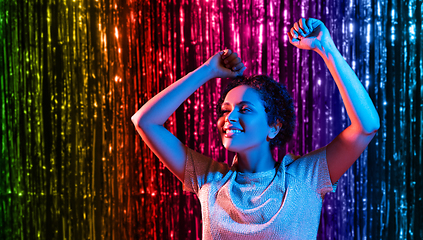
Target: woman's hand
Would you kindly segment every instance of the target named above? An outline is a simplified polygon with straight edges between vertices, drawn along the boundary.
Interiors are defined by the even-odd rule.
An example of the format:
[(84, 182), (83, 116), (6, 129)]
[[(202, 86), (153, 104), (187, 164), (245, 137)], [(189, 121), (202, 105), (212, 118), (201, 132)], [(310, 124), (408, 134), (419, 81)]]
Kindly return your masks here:
[(203, 65), (209, 69), (212, 75), (211, 78), (231, 78), (244, 75), (242, 74), (246, 68), (239, 57), (237, 53), (233, 52), (229, 49), (225, 49), (227, 50), (220, 51), (213, 56), (208, 59)]
[(324, 46), (328, 44), (333, 43), (333, 41), (328, 30), (325, 26), (320, 20), (311, 18), (306, 19), (302, 17), (298, 22), (294, 23), (294, 25), (288, 33), (287, 32), (289, 39), (290, 43), (298, 48), (307, 50), (322, 51)]

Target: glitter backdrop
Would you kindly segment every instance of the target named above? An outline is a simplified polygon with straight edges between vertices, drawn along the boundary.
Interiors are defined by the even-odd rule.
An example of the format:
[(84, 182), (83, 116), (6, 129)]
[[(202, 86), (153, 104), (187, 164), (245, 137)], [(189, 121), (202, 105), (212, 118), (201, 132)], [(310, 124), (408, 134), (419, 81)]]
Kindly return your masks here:
[[(196, 68), (218, 50), (230, 48), (239, 53), (247, 68), (245, 75), (268, 74), (287, 85), (294, 99), (298, 120), (294, 139), (277, 153), (279, 160), (288, 152), (302, 155), (327, 144), (350, 124), (339, 91), (319, 54), (297, 49), (288, 42), (286, 33), (301, 16), (321, 19), (329, 29), (336, 45), (368, 91), (381, 118), (381, 128), (364, 153), (339, 181), (337, 192), (326, 195), (317, 239), (423, 239), (422, 91), (422, 1), (350, 0), (346, 1), (322, 0), (245, 0), (125, 1), (103, 0), (0, 0), (0, 102), (1, 106), (0, 217), (0, 239), (201, 239), (201, 208), (195, 195), (182, 191), (182, 185), (158, 160), (146, 146), (136, 132), (130, 118), (146, 101), (170, 84)], [(170, 117), (165, 126), (188, 146), (217, 160), (230, 162), (234, 154), (226, 152), (219, 142), (216, 126), (215, 104), (227, 79), (216, 79), (208, 82), (196, 92)]]

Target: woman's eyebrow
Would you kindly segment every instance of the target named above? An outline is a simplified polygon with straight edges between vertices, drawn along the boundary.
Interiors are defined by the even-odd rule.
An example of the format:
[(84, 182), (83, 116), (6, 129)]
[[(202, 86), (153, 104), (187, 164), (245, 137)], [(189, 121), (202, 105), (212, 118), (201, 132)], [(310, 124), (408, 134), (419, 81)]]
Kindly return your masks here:
[[(244, 105), (245, 104), (254, 106), (255, 105), (248, 101), (242, 101), (237, 104), (235, 105)], [(226, 105), (230, 105), (230, 103), (226, 102), (225, 101), (222, 105), (222, 106)]]

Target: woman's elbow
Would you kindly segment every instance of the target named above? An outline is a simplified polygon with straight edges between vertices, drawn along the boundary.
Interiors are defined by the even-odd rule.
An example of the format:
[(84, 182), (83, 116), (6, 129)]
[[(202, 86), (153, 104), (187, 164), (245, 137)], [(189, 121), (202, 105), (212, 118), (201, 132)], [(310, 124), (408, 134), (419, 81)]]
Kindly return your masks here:
[(142, 127), (141, 120), (142, 117), (141, 114), (140, 115), (138, 111), (137, 113), (132, 116), (131, 119), (131, 120), (136, 128), (140, 128)]
[(380, 126), (380, 119), (379, 114), (375, 111), (372, 118), (368, 118), (372, 120), (367, 124), (366, 131), (369, 134), (373, 134), (377, 132), (379, 130)]
[(376, 114), (376, 118), (375, 123), (373, 129), (373, 131), (374, 133), (378, 131), (380, 127), (380, 119), (379, 114)]
[(131, 117), (131, 120), (136, 128), (142, 129), (147, 127), (150, 126), (152, 125), (150, 124), (155, 124), (151, 121), (154, 120), (144, 115), (142, 112), (139, 111)]
[(379, 121), (375, 121), (375, 123), (374, 123), (370, 126), (367, 127), (365, 132), (370, 135), (373, 134), (374, 134), (379, 130), (380, 126), (380, 121), (378, 120)]

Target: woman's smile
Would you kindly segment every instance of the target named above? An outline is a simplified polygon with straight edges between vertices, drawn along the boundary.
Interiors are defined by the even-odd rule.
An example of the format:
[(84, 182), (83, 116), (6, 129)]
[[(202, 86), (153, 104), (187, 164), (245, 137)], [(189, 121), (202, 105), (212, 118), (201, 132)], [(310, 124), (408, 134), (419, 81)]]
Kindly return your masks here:
[(225, 126), (223, 128), (223, 133), (225, 133), (224, 137), (227, 138), (232, 138), (230, 137), (238, 135), (244, 132), (242, 128), (231, 124), (225, 124)]
[(232, 136), (236, 136), (242, 133), (243, 133), (243, 131), (235, 129), (231, 130), (230, 128), (229, 130), (225, 131), (225, 137), (227, 138), (231, 138)]

